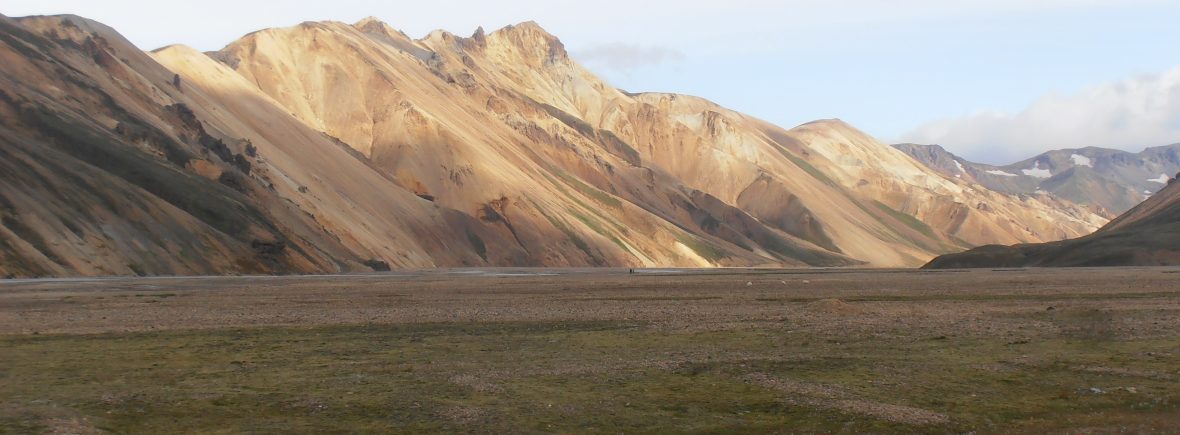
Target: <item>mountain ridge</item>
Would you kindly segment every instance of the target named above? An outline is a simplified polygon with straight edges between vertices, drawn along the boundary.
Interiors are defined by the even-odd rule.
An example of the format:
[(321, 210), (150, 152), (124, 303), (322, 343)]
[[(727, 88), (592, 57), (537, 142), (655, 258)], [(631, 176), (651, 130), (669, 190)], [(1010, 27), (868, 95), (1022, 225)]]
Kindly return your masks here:
[(950, 254), (937, 257), (922, 267), (928, 269), (983, 268), (1008, 267), (1093, 267), (1132, 266), (1172, 266), (1180, 264), (1180, 184), (1171, 179), (1163, 190), (1091, 234), (1083, 237), (1048, 243), (1005, 246), (997, 245), (982, 246), (960, 253)]
[[(968, 179), (1001, 192), (1020, 194), (1031, 194), (1044, 191), (1076, 203), (1093, 206), (1097, 213), (1112, 218), (1130, 209), (1164, 187), (1164, 183), (1180, 170), (1180, 144), (1148, 147), (1138, 153), (1098, 147), (1070, 148), (1048, 151), (1015, 163), (999, 166), (971, 162), (956, 155), (937, 145), (897, 144), (893, 146), (945, 175)], [(1081, 176), (1074, 177), (1068, 172), (1074, 169), (1083, 169)]]
[[(0, 78), (9, 85), (3, 110), (24, 115), (3, 118), (0, 148), (85, 167), (93, 166), (93, 151), (135, 159), (93, 169), (64, 191), (108, 192), (83, 188), (129, 179), (139, 182), (120, 195), (163, 207), (159, 213), (122, 216), (126, 231), (103, 231), (94, 220), (124, 206), (69, 202), (46, 190), (15, 189), (40, 178), (38, 166), (16, 166), (0, 189), (4, 230), (0, 234), (0, 273), (15, 276), (135, 274), (314, 273), (409, 267), (524, 265), (543, 266), (897, 266), (921, 264), (934, 255), (988, 242), (1036, 242), (1086, 234), (1105, 220), (1062, 202), (999, 194), (928, 171), (908, 157), (839, 121), (817, 122), (787, 130), (696, 97), (664, 93), (623, 93), (571, 60), (559, 39), (530, 22), (464, 38), (439, 30), (415, 41), (377, 19), (354, 23), (316, 22), (253, 32), (213, 53), (173, 44), (144, 54), (107, 26), (76, 17), (7, 18)], [(54, 139), (53, 132), (76, 130), (101, 140)], [(832, 150), (861, 152), (859, 162), (838, 160)], [(61, 114), (48, 128), (39, 113)], [(143, 171), (161, 174), (149, 181), (131, 177)], [(179, 195), (186, 191), (218, 194)]]

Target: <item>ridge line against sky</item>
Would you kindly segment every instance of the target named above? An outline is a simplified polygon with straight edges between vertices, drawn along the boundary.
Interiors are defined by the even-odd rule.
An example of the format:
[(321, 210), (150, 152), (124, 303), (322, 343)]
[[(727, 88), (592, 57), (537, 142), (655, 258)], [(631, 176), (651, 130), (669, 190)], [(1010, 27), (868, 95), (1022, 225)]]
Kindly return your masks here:
[(373, 15), (417, 38), (438, 27), (465, 36), (479, 26), (490, 29), (533, 19), (564, 41), (574, 57), (612, 84), (628, 91), (663, 91), (696, 95), (787, 127), (822, 118), (840, 118), (884, 140), (942, 144), (953, 152), (983, 163), (1010, 163), (1052, 148), (1094, 146), (1131, 150), (1180, 142), (1180, 39), (1180, 2), (1153, 0), (934, 1), (930, 0), (759, 1), (737, 0), (724, 5), (703, 0), (633, 2), (629, 1), (507, 0), (499, 2), (376, 2), (355, 0), (274, 2), (213, 0), (201, 2), (167, 2), (51, 0), (7, 0), (0, 12), (10, 16), (71, 13), (104, 22), (148, 51), (174, 42), (212, 51), (251, 31), (309, 21), (333, 20), (351, 22)]

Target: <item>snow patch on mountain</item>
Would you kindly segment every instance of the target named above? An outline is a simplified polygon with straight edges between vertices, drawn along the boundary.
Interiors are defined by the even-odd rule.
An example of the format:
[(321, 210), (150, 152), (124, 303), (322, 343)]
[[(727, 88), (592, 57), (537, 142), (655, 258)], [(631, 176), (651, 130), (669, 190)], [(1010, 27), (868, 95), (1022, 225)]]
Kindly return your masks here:
[(1077, 154), (1072, 154), (1070, 158), (1076, 166), (1082, 166), (1093, 167), (1093, 163), (1091, 159), (1085, 156)]
[(1040, 168), (1039, 161), (1034, 163), (1034, 167), (1030, 169), (1021, 170), (1025, 175), (1043, 179), (1052, 177), (1052, 172), (1049, 170)]
[(986, 171), (986, 173), (994, 175), (1009, 177), (1016, 177), (1019, 175), (1000, 170), (988, 170), (990, 171)]

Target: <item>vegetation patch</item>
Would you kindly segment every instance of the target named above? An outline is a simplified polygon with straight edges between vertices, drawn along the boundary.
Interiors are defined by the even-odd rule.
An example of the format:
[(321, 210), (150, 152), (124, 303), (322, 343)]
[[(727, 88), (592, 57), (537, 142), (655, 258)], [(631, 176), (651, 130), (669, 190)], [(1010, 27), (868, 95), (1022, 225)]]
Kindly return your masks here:
[[(0, 360), (0, 427), (44, 431), (66, 416), (90, 426), (113, 432), (210, 431), (338, 431), (465, 432), (472, 430), (546, 432), (774, 432), (783, 428), (822, 432), (967, 432), (1050, 431), (1113, 424), (1163, 428), (1179, 422), (1176, 401), (1180, 394), (1165, 361), (1137, 355), (1168, 354), (1175, 346), (1168, 340), (1089, 340), (1043, 337), (1021, 346), (1004, 337), (935, 336), (918, 340), (854, 333), (837, 335), (764, 326), (741, 330), (671, 331), (642, 323), (596, 321), (588, 322), (497, 322), (295, 328), (280, 327), (156, 332), (0, 337), (6, 358)], [(693, 303), (694, 299), (638, 300), (634, 303)]]
[(601, 264), (603, 261), (594, 254), (589, 244), (587, 243), (565, 223), (541, 211), (541, 214), (555, 227), (562, 231), (566, 236), (579, 250), (583, 251), (592, 262), (596, 264)]
[(936, 235), (932, 228), (920, 220), (913, 216), (896, 210), (883, 203), (878, 201), (874, 201), (877, 207), (899, 221), (911, 228), (929, 237), (936, 237)]
[(630, 252), (627, 246), (617, 237), (613, 234), (607, 231), (595, 220), (573, 209), (568, 209), (570, 214), (597, 233), (610, 240), (622, 250), (625, 252)]
[(557, 173), (562, 179), (581, 193), (601, 204), (616, 209), (622, 209), (622, 202), (617, 198), (595, 187), (589, 185), (578, 178), (562, 170), (558, 170)]
[(473, 248), (476, 252), (485, 262), (488, 261), (487, 253), (487, 249), (485, 243), (481, 237), (477, 234), (470, 230), (466, 230), (467, 237)]
[(807, 173), (818, 180), (832, 187), (839, 188), (839, 185), (833, 180), (821, 171), (816, 168), (806, 161), (781, 148), (776, 148), (782, 154)]
[(676, 237), (678, 241), (688, 247), (699, 256), (713, 263), (715, 263), (722, 259), (729, 255), (723, 250), (718, 248), (707, 242), (697, 239), (692, 236), (685, 234), (678, 234)]

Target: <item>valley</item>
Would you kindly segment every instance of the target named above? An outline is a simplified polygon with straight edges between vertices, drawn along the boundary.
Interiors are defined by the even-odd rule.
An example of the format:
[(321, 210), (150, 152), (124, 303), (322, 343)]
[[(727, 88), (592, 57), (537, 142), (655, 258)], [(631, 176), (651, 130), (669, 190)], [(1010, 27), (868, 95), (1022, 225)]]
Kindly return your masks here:
[(429, 270), (341, 277), (232, 277), (0, 281), (0, 426), (16, 432), (303, 431), (459, 432), (498, 431), (610, 433), (659, 431), (755, 433), (780, 430), (827, 432), (960, 432), (1003, 433), (1167, 431), (1177, 425), (1180, 312), (1180, 270), (1173, 268), (1109, 268), (1103, 269), (899, 270), (715, 270), (539, 269)]
[(542, 6), (511, 1), (411, 5), (348, 1), (179, 5), (80, 3), (69, 6), (92, 17), (58, 13), (65, 2), (42, 0), (4, 6), (27, 17), (0, 15), (0, 433), (1003, 433), (1170, 433), (1180, 426), (1180, 148), (1180, 69), (1081, 87), (1091, 81), (1158, 69), (1173, 52), (1151, 53), (1175, 28), (1153, 4), (882, 4), (878, 2), (751, 2), (725, 6), (687, 2)]

